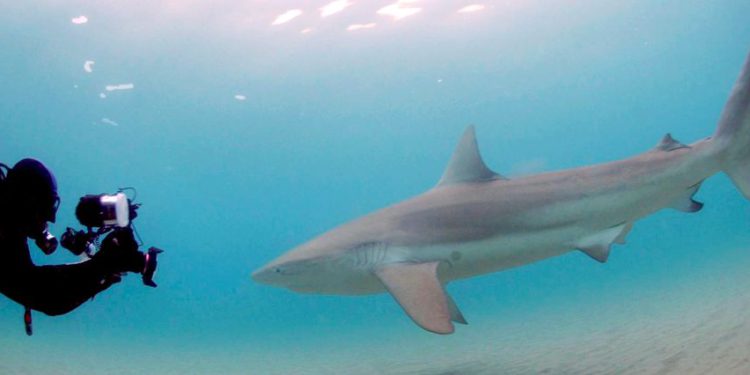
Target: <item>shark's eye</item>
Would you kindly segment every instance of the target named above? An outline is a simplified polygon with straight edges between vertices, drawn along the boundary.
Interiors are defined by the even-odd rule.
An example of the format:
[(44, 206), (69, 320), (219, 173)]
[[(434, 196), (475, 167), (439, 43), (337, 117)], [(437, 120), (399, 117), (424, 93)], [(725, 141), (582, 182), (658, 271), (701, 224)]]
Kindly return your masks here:
[(281, 273), (282, 272), (281, 268), (275, 268), (275, 272), (277, 273)]

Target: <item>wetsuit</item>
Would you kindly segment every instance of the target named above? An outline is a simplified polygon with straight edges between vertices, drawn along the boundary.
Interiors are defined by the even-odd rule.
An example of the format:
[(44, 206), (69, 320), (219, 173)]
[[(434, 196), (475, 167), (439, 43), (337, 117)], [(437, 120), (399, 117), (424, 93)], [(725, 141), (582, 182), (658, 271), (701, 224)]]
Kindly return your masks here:
[(130, 262), (136, 264), (128, 268), (138, 269), (142, 256), (137, 250), (137, 246), (129, 228), (111, 233), (103, 242), (101, 252), (92, 259), (76, 264), (37, 266), (32, 263), (26, 237), (22, 235), (14, 235), (11, 231), (0, 229), (0, 292), (22, 305), (49, 315), (57, 315), (64, 314), (74, 309), (98, 293), (106, 289), (114, 283), (119, 281), (119, 273), (127, 270), (115, 266), (112, 257), (112, 252), (123, 252), (113, 247), (130, 247), (126, 251), (132, 255)]

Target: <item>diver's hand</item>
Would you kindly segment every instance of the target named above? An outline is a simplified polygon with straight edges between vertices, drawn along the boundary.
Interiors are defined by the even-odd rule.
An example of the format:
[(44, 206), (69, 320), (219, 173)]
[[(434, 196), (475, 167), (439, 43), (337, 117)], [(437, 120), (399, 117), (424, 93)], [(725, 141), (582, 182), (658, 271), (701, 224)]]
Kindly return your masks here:
[(145, 256), (142, 252), (138, 251), (138, 245), (134, 237), (132, 229), (128, 228), (120, 228), (114, 230), (106, 236), (101, 245), (100, 250), (93, 258), (107, 271), (112, 273), (129, 272), (143, 272), (145, 265)]

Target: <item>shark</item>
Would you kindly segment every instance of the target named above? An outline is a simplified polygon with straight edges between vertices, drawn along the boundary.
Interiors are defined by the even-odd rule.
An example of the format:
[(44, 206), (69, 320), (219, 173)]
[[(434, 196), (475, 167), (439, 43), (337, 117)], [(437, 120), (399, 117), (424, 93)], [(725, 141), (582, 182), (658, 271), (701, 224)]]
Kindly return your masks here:
[(653, 149), (624, 160), (510, 179), (489, 169), (480, 155), (473, 125), (466, 129), (437, 185), (422, 194), (350, 221), (294, 248), (252, 273), (255, 282), (288, 288), (296, 292), (341, 295), (362, 295), (388, 292), (418, 326), (434, 334), (452, 334), (455, 329), (454, 323), (468, 323), (445, 287), (449, 282), (521, 266), (578, 250), (599, 262), (607, 262), (613, 244), (623, 244), (636, 221), (667, 207), (692, 214), (704, 206), (693, 197), (706, 179), (720, 172), (726, 173), (744, 196), (750, 200), (750, 58), (749, 54), (722, 111), (714, 134), (691, 144), (683, 144), (667, 133)]

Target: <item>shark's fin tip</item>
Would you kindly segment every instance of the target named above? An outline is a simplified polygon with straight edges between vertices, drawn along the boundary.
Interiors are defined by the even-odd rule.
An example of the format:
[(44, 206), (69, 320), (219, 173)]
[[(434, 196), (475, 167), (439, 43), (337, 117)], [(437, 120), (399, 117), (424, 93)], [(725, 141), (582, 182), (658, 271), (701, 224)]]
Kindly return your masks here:
[(579, 250), (593, 259), (600, 263), (606, 263), (608, 259), (610, 252), (610, 246), (593, 246), (595, 247), (581, 248)]
[(398, 263), (386, 265), (375, 270), (375, 274), (414, 322), (427, 331), (439, 334), (449, 334), (454, 332), (453, 319), (463, 319), (459, 312), (458, 318), (451, 307), (452, 304), (437, 276), (437, 270), (438, 262), (429, 262), (427, 263)]
[(451, 296), (446, 293), (449, 311), (450, 311), (452, 321), (459, 324), (467, 325), (468, 323), (454, 301)]

